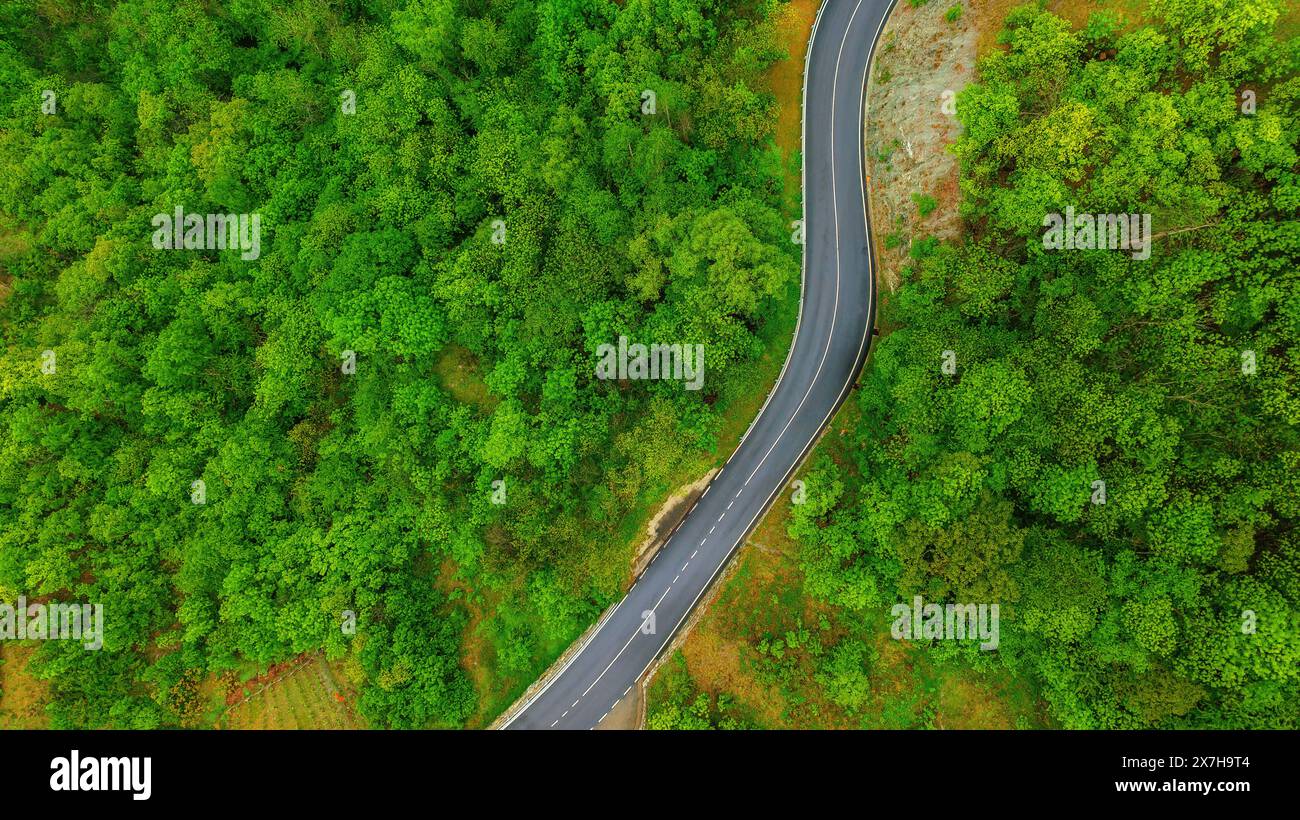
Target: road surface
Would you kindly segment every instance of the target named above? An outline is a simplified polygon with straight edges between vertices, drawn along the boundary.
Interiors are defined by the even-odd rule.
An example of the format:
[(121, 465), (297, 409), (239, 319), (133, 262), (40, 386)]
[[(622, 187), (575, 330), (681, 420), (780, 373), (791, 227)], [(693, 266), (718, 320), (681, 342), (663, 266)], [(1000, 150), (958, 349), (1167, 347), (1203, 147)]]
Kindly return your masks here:
[(787, 482), (847, 394), (866, 357), (876, 311), (864, 186), (863, 130), (866, 76), (872, 51), (891, 5), (890, 0), (825, 0), (814, 25), (805, 65), (803, 144), (803, 176), (805, 235), (802, 300), (794, 341), (781, 375), (760, 413), (724, 467), (625, 597), (605, 613), (599, 626), (557, 674), (503, 723), (503, 728), (592, 729), (619, 702), (663, 650), (748, 533), (773, 503), (788, 503)]

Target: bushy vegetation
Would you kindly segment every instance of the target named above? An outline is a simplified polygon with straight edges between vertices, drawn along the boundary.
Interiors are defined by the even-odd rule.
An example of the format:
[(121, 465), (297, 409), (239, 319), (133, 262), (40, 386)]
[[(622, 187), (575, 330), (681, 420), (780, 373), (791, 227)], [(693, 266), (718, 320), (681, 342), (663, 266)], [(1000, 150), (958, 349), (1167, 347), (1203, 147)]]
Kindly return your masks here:
[(654, 706), (646, 714), (646, 728), (653, 730), (707, 730), (711, 729), (732, 730), (754, 728), (747, 720), (737, 714), (737, 709), (727, 694), (714, 697), (696, 690), (690, 678), (684, 657), (676, 651), (656, 674), (653, 687)]
[[(520, 689), (622, 589), (638, 514), (687, 465), (712, 459), (728, 388), (764, 350), (759, 334), (777, 296), (798, 280), (799, 250), (790, 240), (779, 153), (771, 145), (776, 103), (759, 78), (782, 53), (773, 45), (774, 2), (550, 0), (81, 1), (58, 4), (13, 0), (0, 7), (0, 596), (86, 600), (105, 604), (105, 649), (87, 653), (71, 642), (46, 642), (31, 667), (50, 682), (54, 726), (158, 727), (177, 724), (176, 682), (323, 649), (364, 667), (362, 711), (375, 726), (456, 726), (481, 707), (461, 659), (469, 617), (461, 591), (496, 603), (475, 632), (492, 640), (480, 659), (489, 678)], [(593, 354), (616, 337), (706, 345), (705, 387), (597, 381)], [(179, 206), (189, 213), (259, 213), (261, 257), (225, 250), (156, 251), (151, 218)], [(434, 583), (445, 571), (456, 574), (455, 597)], [(358, 618), (355, 636), (342, 629), (349, 610)], [(446, 356), (471, 365), (438, 370)]]

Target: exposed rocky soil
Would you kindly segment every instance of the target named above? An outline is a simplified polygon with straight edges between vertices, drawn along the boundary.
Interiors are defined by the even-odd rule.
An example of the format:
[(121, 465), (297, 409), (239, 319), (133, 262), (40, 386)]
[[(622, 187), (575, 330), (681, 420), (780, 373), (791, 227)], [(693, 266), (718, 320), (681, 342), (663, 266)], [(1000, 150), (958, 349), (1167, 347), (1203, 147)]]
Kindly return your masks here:
[[(949, 239), (960, 235), (961, 227), (957, 214), (958, 164), (948, 149), (961, 131), (955, 116), (955, 95), (973, 78), (980, 19), (988, 6), (1004, 4), (964, 0), (960, 3), (932, 0), (919, 8), (900, 0), (883, 30), (868, 85), (868, 108), (864, 130), (873, 225), (880, 282), (890, 293), (898, 287), (900, 269), (906, 261), (910, 242), (928, 235)], [(914, 196), (930, 196), (938, 203), (926, 217), (922, 217)], [(945, 19), (945, 12), (956, 4), (963, 8), (955, 23)]]

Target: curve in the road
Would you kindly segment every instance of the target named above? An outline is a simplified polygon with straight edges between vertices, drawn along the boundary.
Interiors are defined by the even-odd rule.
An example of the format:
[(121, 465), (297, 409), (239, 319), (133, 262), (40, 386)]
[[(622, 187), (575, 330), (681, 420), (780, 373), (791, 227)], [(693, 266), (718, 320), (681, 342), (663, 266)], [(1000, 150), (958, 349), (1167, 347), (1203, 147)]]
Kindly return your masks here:
[(624, 598), (607, 611), (585, 642), (548, 682), (503, 722), (503, 728), (593, 729), (625, 695), (664, 649), (733, 554), (788, 481), (848, 393), (865, 360), (875, 316), (875, 293), (865, 189), (863, 132), (867, 76), (872, 52), (894, 0), (826, 0), (817, 14), (805, 60), (803, 115), (803, 178), (805, 239), (800, 310), (792, 345), (776, 385), (730, 458)]

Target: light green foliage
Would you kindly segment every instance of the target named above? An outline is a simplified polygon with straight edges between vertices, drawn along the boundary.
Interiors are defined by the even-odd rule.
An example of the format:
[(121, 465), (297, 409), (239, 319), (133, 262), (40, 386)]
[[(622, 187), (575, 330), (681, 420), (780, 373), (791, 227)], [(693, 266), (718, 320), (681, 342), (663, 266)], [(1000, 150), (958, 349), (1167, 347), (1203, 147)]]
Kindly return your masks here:
[(844, 639), (819, 659), (816, 679), (826, 692), (830, 701), (847, 710), (856, 710), (870, 697), (870, 681), (867, 667), (871, 660), (872, 650), (863, 642), (853, 639)]

